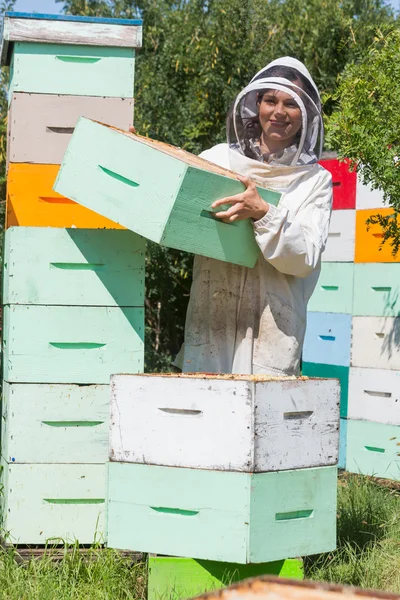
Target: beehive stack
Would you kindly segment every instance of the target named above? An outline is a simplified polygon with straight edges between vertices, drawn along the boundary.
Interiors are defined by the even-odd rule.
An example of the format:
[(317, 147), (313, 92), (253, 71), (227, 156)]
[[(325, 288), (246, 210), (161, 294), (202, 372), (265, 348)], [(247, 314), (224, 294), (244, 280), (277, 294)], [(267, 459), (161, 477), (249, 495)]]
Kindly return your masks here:
[(105, 495), (110, 375), (117, 371), (141, 372), (143, 368), (144, 242), (139, 236), (53, 192), (52, 188), (65, 150), (79, 116), (84, 115), (126, 128), (132, 120), (135, 49), (141, 45), (141, 22), (135, 21), (5, 13), (2, 63), (10, 65), (10, 92), (7, 191), (7, 215), (4, 265), (3, 386), (1, 450), (4, 488), (2, 525), (14, 542), (40, 544), (50, 538), (77, 539), (82, 543), (92, 543), (97, 531), (99, 540), (104, 531)]
[(325, 166), (332, 171), (337, 168), (344, 170), (342, 199), (335, 198), (328, 244), (323, 257), (321, 277), (309, 304), (308, 322), (303, 357), (303, 375), (339, 377), (342, 386), (341, 407), (341, 445), (340, 466), (351, 472), (357, 472), (392, 479), (400, 479), (399, 445), (400, 441), (400, 409), (398, 405), (400, 377), (400, 321), (399, 314), (400, 256), (393, 258), (389, 244), (380, 247), (382, 236), (381, 228), (376, 224), (368, 230), (365, 223), (368, 217), (378, 213), (385, 215), (393, 212), (384, 206), (381, 194), (356, 181), (356, 174), (345, 173), (346, 165), (330, 160)]
[[(110, 547), (227, 563), (225, 570), (233, 563), (245, 565), (264, 563), (332, 550), (336, 543), (336, 502), (339, 412), (339, 387), (336, 381), (225, 375), (116, 375), (112, 377), (110, 445), (107, 522), (107, 542)], [(150, 579), (149, 590), (154, 590)]]

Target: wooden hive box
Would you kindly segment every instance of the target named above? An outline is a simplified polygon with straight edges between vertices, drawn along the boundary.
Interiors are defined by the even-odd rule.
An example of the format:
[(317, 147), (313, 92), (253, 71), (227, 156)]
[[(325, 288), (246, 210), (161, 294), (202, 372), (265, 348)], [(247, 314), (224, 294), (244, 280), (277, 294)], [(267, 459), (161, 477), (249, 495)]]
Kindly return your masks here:
[(111, 385), (110, 459), (114, 461), (227, 471), (266, 472), (337, 464), (339, 437), (339, 383), (332, 380), (306, 380), (291, 378), (277, 379), (259, 376), (210, 376), (198, 375), (113, 375)]
[(388, 317), (354, 316), (352, 320), (352, 339), (351, 366), (378, 369), (387, 369), (400, 370), (400, 317)]
[[(234, 173), (177, 148), (115, 129), (87, 119), (80, 118), (67, 151), (54, 188), (57, 192), (145, 237), (163, 245), (250, 267), (256, 263), (259, 252), (250, 220), (227, 224), (215, 218), (211, 206), (213, 201), (242, 192), (245, 188), (236, 178)], [(267, 201), (275, 205), (279, 202), (280, 194), (258, 187), (259, 194)]]
[(389, 240), (382, 245), (383, 236), (382, 227), (378, 224), (372, 225), (367, 230), (366, 220), (370, 217), (379, 214), (383, 216), (388, 216), (393, 214), (393, 208), (378, 208), (374, 209), (364, 209), (356, 211), (356, 233), (355, 254), (354, 263), (392, 263), (400, 261), (400, 252), (393, 256), (392, 251), (392, 247)]
[(395, 317), (400, 314), (400, 263), (367, 263), (354, 265), (354, 293), (353, 316), (382, 316)]
[(307, 316), (307, 325), (304, 344), (303, 361), (310, 363), (321, 363), (327, 365), (337, 365), (346, 367), (350, 366), (350, 357), (352, 326), (352, 318), (351, 314), (316, 312), (309, 312)]
[(355, 244), (355, 229), (356, 211), (350, 209), (346, 210), (336, 210), (332, 212), (327, 242), (326, 247), (322, 255), (322, 261), (337, 262), (354, 262)]
[(350, 367), (349, 390), (349, 399), (348, 416), (352, 419), (362, 419), (379, 423), (400, 425), (400, 371), (386, 369), (366, 368)]
[(336, 158), (334, 159), (320, 160), (319, 162), (324, 168), (330, 172), (332, 176), (333, 194), (333, 210), (355, 209), (356, 205), (356, 193), (357, 173), (350, 170), (350, 161), (340, 161)]
[(321, 266), (321, 273), (316, 287), (312, 295), (308, 304), (308, 311), (313, 312), (320, 312), (352, 314), (353, 295), (354, 263), (341, 262), (323, 262)]
[(349, 372), (350, 368), (351, 367), (336, 365), (302, 361), (302, 375), (312, 378), (331, 378), (338, 379), (340, 383), (340, 417), (347, 417), (348, 403)]

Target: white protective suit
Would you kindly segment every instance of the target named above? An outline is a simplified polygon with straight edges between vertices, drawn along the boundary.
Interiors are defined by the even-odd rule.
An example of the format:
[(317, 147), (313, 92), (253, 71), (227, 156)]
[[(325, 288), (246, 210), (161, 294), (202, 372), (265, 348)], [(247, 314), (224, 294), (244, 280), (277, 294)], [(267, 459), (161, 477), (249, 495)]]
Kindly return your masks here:
[[(255, 238), (261, 252), (255, 267), (248, 268), (200, 256), (195, 257), (191, 291), (186, 320), (184, 343), (174, 364), (186, 372), (198, 372), (285, 375), (298, 375), (306, 324), (306, 306), (319, 277), (321, 255), (327, 239), (331, 211), (332, 191), (331, 175), (317, 163), (316, 145), (322, 146), (322, 118), (318, 92), (309, 73), (303, 64), (293, 58), (284, 58), (267, 65), (237, 97), (228, 119), (228, 144), (220, 144), (200, 154), (203, 158), (250, 178), (260, 185), (281, 192), (282, 196), (277, 207), (271, 205), (263, 218), (253, 223)], [(302, 111), (302, 126), (298, 141), (279, 156), (270, 155), (267, 163), (250, 148), (245, 126), (246, 120), (257, 114), (257, 92), (270, 88), (283, 90), (293, 96)], [(313, 102), (307, 94), (291, 81), (280, 77), (263, 77), (263, 72), (276, 64), (293, 67), (308, 79), (316, 93), (317, 102)]]

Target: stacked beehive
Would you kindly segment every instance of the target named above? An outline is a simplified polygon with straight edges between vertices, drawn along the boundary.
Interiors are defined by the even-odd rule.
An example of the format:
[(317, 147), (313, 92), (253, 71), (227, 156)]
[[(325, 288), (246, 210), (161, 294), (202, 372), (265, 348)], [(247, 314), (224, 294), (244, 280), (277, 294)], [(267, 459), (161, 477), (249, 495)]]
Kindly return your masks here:
[(13, 542), (43, 544), (47, 538), (77, 539), (82, 543), (89, 543), (104, 531), (105, 495), (110, 374), (118, 371), (141, 372), (143, 368), (144, 241), (140, 237), (53, 192), (54, 181), (77, 119), (81, 114), (125, 128), (132, 120), (135, 48), (141, 45), (141, 22), (131, 21), (5, 13), (2, 63), (10, 65), (10, 95), (7, 191), (7, 229), (5, 237), (4, 288), (2, 437), (1, 442), (4, 492), (2, 525)]
[(323, 165), (333, 172), (339, 168), (343, 173), (341, 186), (333, 191), (344, 190), (334, 200), (334, 208), (327, 247), (323, 256), (322, 273), (315, 292), (309, 304), (308, 323), (303, 356), (303, 375), (339, 377), (342, 386), (341, 407), (341, 452), (339, 465), (349, 471), (395, 479), (400, 479), (399, 445), (400, 441), (400, 409), (398, 404), (400, 380), (400, 320), (398, 316), (400, 305), (400, 256), (393, 257), (388, 243), (381, 249), (382, 233), (378, 224), (367, 230), (366, 219), (373, 214), (390, 214), (391, 209), (383, 207), (382, 194), (357, 182), (355, 173), (349, 174), (345, 165), (332, 160)]
[[(209, 578), (222, 570), (232, 573), (240, 565), (253, 565), (332, 550), (336, 542), (336, 499), (339, 413), (339, 387), (336, 381), (254, 376), (214, 375), (117, 375), (112, 377), (111, 417), (107, 523), (107, 542), (110, 547), (201, 559), (226, 563), (222, 567), (186, 564), (186, 574), (174, 574), (172, 558), (168, 562), (169, 584), (158, 588), (159, 598), (168, 586), (172, 590), (188, 583), (187, 569), (191, 569), (196, 579), (203, 570), (202, 588), (205, 592), (204, 572), (208, 571)], [(157, 595), (153, 579), (157, 570), (153, 560), (149, 589), (152, 597)], [(257, 572), (241, 568), (242, 577)], [(270, 570), (265, 565), (257, 573)], [(176, 597), (186, 597), (184, 589)]]

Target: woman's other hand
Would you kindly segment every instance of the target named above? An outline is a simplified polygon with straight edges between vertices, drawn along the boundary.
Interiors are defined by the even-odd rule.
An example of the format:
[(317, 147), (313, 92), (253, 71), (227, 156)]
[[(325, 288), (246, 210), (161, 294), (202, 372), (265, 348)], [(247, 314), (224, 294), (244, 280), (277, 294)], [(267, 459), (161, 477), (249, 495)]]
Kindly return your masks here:
[(137, 134), (137, 132), (134, 126), (129, 126), (129, 132), (135, 134)]
[(263, 200), (257, 191), (255, 183), (248, 178), (237, 175), (237, 179), (243, 183), (246, 187), (245, 191), (234, 196), (224, 198), (216, 201), (212, 205), (213, 210), (222, 205), (231, 204), (232, 206), (226, 211), (214, 213), (216, 217), (227, 223), (231, 223), (238, 220), (243, 220), (249, 218), (256, 221), (262, 218), (269, 211), (269, 204)]

